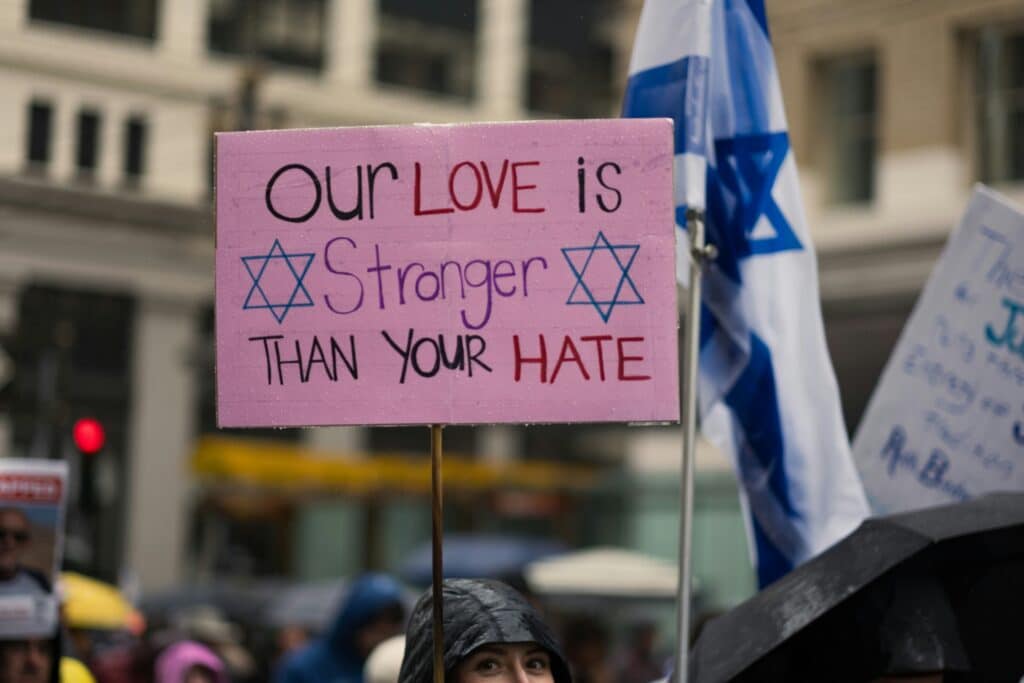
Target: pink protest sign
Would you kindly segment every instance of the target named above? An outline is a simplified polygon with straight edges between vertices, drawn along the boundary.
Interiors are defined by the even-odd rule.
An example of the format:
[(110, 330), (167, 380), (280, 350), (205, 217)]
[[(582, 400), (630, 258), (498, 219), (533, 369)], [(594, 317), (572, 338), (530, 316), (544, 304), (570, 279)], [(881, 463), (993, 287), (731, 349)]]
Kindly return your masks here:
[(216, 314), (218, 421), (224, 427), (266, 426), (678, 421), (677, 320), (670, 120), (648, 119), (353, 128), (217, 134)]

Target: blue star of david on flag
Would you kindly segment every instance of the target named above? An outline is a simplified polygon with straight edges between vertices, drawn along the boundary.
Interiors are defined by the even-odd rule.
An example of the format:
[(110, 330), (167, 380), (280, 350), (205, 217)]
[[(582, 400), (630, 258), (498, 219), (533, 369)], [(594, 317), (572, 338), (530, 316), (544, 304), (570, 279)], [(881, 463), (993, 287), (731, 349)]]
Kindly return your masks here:
[(803, 248), (792, 227), (773, 197), (772, 191), (789, 150), (788, 135), (784, 132), (741, 135), (716, 140), (714, 144), (717, 166), (708, 166), (708, 240), (718, 248), (717, 266), (735, 282), (740, 282), (739, 262), (747, 257)]
[[(603, 322), (607, 323), (616, 305), (632, 305), (645, 303), (629, 274), (640, 247), (640, 244), (611, 244), (603, 232), (599, 231), (592, 245), (583, 247), (566, 247), (561, 250), (576, 280), (565, 305), (592, 305), (600, 316)], [(603, 270), (599, 276), (591, 272), (591, 280), (588, 285), (586, 277), (595, 255), (606, 250), (620, 271), (614, 276), (618, 278), (613, 295), (606, 299), (596, 297), (594, 291), (601, 283), (594, 282), (594, 277), (607, 277)]]
[[(288, 312), (293, 308), (312, 307), (314, 303), (304, 283), (304, 279), (314, 259), (315, 253), (286, 253), (277, 238), (270, 249), (266, 255), (245, 256), (240, 258), (252, 280), (252, 285), (243, 304), (243, 310), (256, 309), (268, 309), (278, 323), (282, 323)], [(267, 295), (262, 280), (270, 264), (279, 260), (284, 263), (294, 280), (294, 286), (289, 283), (285, 288), (285, 292), (275, 291), (273, 299)]]

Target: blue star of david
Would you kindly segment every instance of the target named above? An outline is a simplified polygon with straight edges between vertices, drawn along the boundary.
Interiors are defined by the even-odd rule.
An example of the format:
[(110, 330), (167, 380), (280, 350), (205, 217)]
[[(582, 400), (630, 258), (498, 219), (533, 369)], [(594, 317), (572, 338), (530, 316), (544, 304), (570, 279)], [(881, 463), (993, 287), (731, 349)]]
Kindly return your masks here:
[[(645, 304), (629, 274), (639, 249), (640, 244), (626, 244), (612, 245), (603, 233), (599, 231), (592, 245), (584, 247), (567, 247), (560, 249), (576, 279), (576, 283), (570, 293), (565, 305), (592, 305), (606, 324), (616, 305)], [(594, 255), (601, 250), (607, 250), (614, 260), (621, 272), (612, 297), (607, 300), (598, 300), (584, 278)], [(587, 252), (581, 264), (574, 261), (574, 255), (578, 260), (584, 255), (580, 252)]]
[[(268, 309), (280, 325), (291, 308), (312, 307), (314, 303), (303, 281), (310, 268), (315, 255), (314, 253), (300, 253), (286, 254), (277, 238), (266, 255), (246, 256), (240, 258), (253, 281), (243, 306), (243, 310), (254, 309)], [(295, 285), (286, 301), (272, 303), (261, 285), (261, 279), (272, 259), (282, 259), (295, 279)], [(258, 264), (258, 271), (254, 272), (254, 264)]]
[[(786, 218), (772, 196), (773, 187), (789, 150), (788, 135), (784, 132), (743, 135), (715, 141), (717, 167), (707, 167), (708, 240), (719, 249), (715, 264), (734, 281), (740, 282), (739, 262), (747, 257), (803, 248)], [(755, 237), (754, 230), (763, 216), (775, 234)]]

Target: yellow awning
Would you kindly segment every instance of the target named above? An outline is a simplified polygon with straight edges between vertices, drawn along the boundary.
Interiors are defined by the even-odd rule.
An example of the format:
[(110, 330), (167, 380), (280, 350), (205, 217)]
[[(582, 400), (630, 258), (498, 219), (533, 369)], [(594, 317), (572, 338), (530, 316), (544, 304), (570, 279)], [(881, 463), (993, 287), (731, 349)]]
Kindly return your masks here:
[[(223, 437), (203, 437), (198, 442), (192, 457), (192, 470), (204, 481), (212, 483), (233, 483), (279, 490), (309, 490), (352, 493), (370, 493), (382, 491), (430, 493), (430, 462), (428, 458), (376, 453), (329, 454), (291, 444)], [(446, 454), (442, 463), (445, 490), (495, 490), (499, 489), (576, 490), (592, 488), (596, 481), (597, 472), (590, 467), (535, 460), (496, 462)]]

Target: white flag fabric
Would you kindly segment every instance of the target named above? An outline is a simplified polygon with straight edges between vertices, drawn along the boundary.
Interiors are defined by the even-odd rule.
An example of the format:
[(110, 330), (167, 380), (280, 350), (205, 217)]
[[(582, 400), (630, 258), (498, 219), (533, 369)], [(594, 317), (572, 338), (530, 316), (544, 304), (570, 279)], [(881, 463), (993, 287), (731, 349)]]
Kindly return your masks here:
[(704, 209), (705, 204), (707, 97), (711, 11), (710, 0), (648, 0), (642, 10), (630, 68), (630, 77), (624, 103), (624, 115), (634, 117), (669, 117), (675, 119), (675, 182), (677, 266), (677, 278), (683, 283), (687, 282), (689, 266), (688, 243), (684, 232), (686, 208)]
[[(676, 119), (677, 223), (683, 228), (686, 207), (706, 208), (707, 239), (719, 252), (704, 273), (698, 399), (703, 433), (731, 457), (738, 476), (759, 585), (765, 586), (851, 532), (868, 514), (868, 503), (853, 463), (841, 412), (838, 387), (825, 342), (814, 253), (804, 217), (763, 0), (647, 0), (636, 37), (623, 115), (637, 117), (670, 116)], [(696, 169), (702, 167), (703, 196), (697, 195)]]

